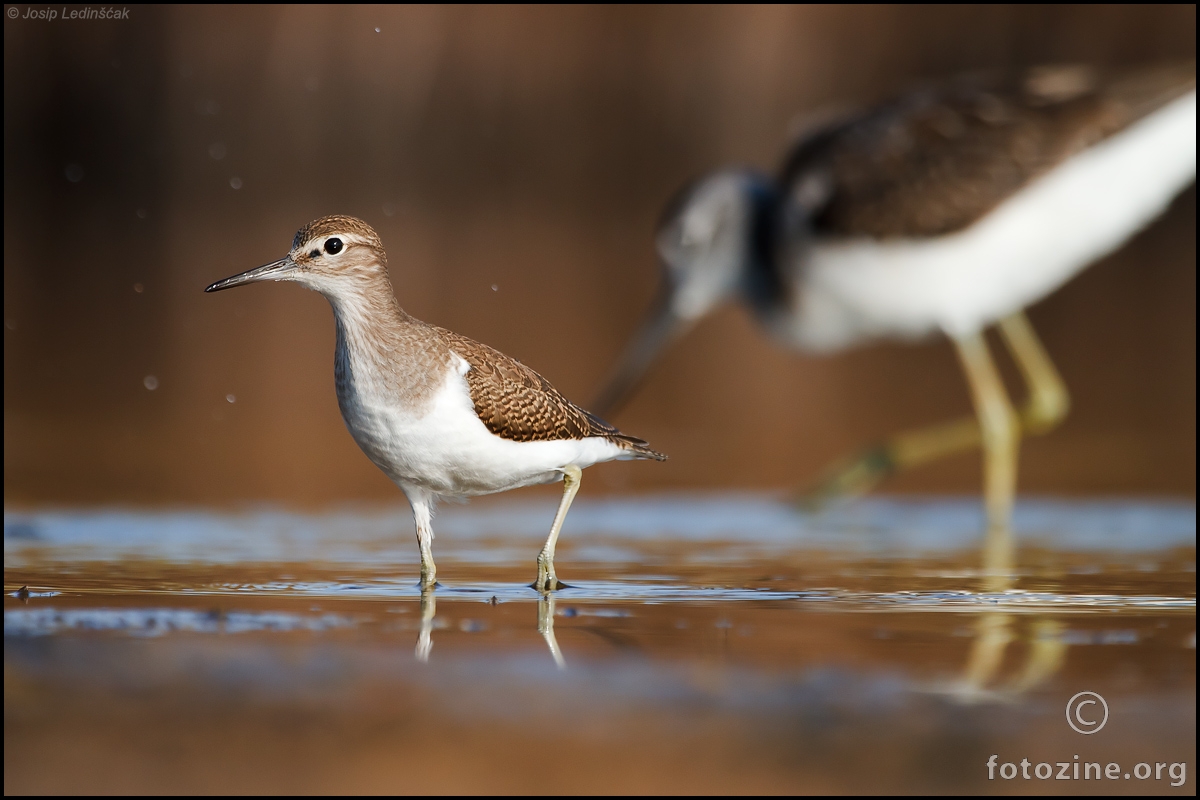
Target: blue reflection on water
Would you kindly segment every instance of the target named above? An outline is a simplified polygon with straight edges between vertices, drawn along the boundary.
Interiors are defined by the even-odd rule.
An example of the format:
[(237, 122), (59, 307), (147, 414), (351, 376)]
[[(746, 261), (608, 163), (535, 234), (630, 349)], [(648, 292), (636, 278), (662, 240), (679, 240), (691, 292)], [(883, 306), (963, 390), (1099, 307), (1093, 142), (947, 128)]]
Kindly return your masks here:
[[(869, 499), (819, 513), (802, 512), (773, 496), (741, 494), (704, 494), (576, 501), (564, 529), (564, 541), (575, 547), (573, 559), (612, 562), (629, 560), (649, 542), (742, 545), (760, 555), (806, 548), (883, 557), (974, 549), (982, 543), (983, 517), (978, 500), (971, 498)], [(343, 509), (314, 515), (267, 508), (235, 514), (202, 510), (162, 512), (107, 510), (5, 512), (5, 565), (31, 559), (119, 559), (133, 557), (197, 563), (321, 561), (333, 563), (417, 563), (411, 517), (406, 507)], [(1196, 509), (1193, 503), (1161, 501), (1073, 501), (1032, 499), (1018, 503), (1013, 525), (1019, 541), (1059, 550), (1141, 552), (1196, 545)], [(484, 564), (525, 563), (549, 526), (556, 500), (480, 502), (471, 507), (449, 506), (436, 518), (438, 556)], [(704, 548), (697, 548), (695, 558), (704, 560)]]

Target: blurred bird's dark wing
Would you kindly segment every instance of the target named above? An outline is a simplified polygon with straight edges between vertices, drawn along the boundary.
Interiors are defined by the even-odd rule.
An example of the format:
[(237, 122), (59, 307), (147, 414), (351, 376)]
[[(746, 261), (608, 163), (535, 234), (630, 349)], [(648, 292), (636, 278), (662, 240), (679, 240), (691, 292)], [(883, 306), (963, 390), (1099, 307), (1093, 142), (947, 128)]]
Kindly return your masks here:
[(809, 133), (794, 147), (780, 178), (785, 201), (802, 209), (812, 232), (824, 237), (920, 238), (937, 236), (964, 229), (1034, 179), (1079, 152), (1117, 132), (1195, 87), (1195, 62), (1164, 67), (1108, 73), (1082, 66), (1043, 67), (1009, 79), (971, 77), (917, 91), (858, 116), (850, 116)]

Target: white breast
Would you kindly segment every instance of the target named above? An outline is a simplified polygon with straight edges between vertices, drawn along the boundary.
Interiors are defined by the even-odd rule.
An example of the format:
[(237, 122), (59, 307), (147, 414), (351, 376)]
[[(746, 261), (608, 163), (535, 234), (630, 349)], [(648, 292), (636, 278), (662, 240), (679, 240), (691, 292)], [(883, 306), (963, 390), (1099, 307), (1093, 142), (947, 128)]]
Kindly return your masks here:
[(563, 466), (574, 465), (584, 468), (600, 462), (621, 458), (628, 453), (613, 443), (598, 437), (576, 440), (521, 442), (504, 439), (490, 432), (475, 413), (464, 376), (470, 366), (459, 357), (456, 370), (448, 372), (445, 383), (418, 415), (397, 406), (385, 395), (374, 391), (369, 385), (356, 384), (351, 397), (343, 398), (343, 414), (350, 432), (369, 458), (406, 491), (411, 487), (450, 497), (481, 495), (561, 479)]
[(807, 257), (796, 310), (779, 333), (802, 347), (820, 350), (837, 348), (868, 337), (918, 337), (939, 329), (953, 335), (973, 332), (1042, 298), (1097, 258), (1115, 249), (1154, 218), (1196, 174), (1196, 93), (1191, 92), (1108, 139), (1075, 156), (1017, 193), (975, 224), (961, 232), (929, 240), (848, 240), (818, 243)]

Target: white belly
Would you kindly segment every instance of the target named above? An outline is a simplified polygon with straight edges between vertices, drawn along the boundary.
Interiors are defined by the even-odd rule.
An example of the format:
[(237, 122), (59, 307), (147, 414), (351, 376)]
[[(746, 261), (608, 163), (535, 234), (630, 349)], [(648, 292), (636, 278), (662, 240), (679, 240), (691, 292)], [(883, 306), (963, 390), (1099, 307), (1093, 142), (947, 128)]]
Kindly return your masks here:
[(777, 319), (776, 332), (801, 347), (828, 351), (872, 337), (916, 337), (940, 330), (955, 336), (976, 331), (1052, 292), (1081, 269), (1119, 246), (1163, 211), (1172, 198), (1196, 177), (1196, 95), (1194, 91), (1071, 159), (1039, 178), (966, 230), (931, 240), (847, 240), (818, 243), (808, 255), (795, 311), (785, 323)]
[(559, 480), (563, 466), (574, 465), (583, 469), (596, 463), (629, 456), (625, 450), (599, 437), (576, 440), (518, 442), (501, 438), (488, 430), (474, 411), (465, 379), (466, 361), (461, 361), (459, 372), (450, 372), (444, 385), (420, 414), (413, 414), (388, 402), (385, 395), (373, 393), (370, 386), (357, 384), (341, 399), (344, 419), (354, 439), (373, 462), (404, 490), (417, 489), (448, 497), (480, 495)]

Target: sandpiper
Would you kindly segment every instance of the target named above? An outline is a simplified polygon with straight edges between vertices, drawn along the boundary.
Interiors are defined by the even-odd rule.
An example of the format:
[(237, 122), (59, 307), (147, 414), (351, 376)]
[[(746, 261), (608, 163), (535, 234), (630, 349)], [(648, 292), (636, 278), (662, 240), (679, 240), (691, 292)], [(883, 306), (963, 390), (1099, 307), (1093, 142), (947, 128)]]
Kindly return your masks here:
[(564, 492), (547, 539), (537, 559), (538, 572), (534, 587), (543, 592), (561, 588), (554, 567), (555, 545), (565, 517), (580, 484), (582, 469), (602, 461), (638, 459), (666, 460), (664, 456), (569, 401), (538, 373), (516, 360), (471, 339), (411, 317), (395, 301), (382, 242), (370, 225), (349, 216), (326, 216), (299, 229), (285, 258), (211, 284), (208, 293), (262, 280), (293, 281), (321, 293), (332, 305), (336, 324), (335, 382), (340, 411), (351, 434), (366, 455), (405, 492), (413, 510), (421, 558), (421, 584), (427, 589), (437, 582), (431, 549), (433, 509), (438, 498), (462, 498), (564, 480)]
[[(771, 335), (790, 347), (825, 353), (877, 337), (914, 338), (941, 330), (953, 340), (971, 388), (977, 416), (899, 435), (835, 469), (824, 490), (835, 493), (865, 489), (889, 472), (983, 443), (988, 529), (1007, 531), (1015, 487), (1019, 433), (1040, 433), (1057, 425), (1068, 411), (1068, 391), (1022, 310), (1119, 245), (1161, 213), (1175, 195), (1194, 179), (1196, 168), (1195, 63), (1109, 73), (1081, 66), (1043, 67), (1009, 79), (972, 77), (916, 91), (889, 103), (826, 121), (797, 140), (777, 181), (743, 169), (716, 172), (690, 185), (670, 208), (656, 238), (665, 274), (659, 300), (594, 407), (609, 415), (627, 398), (660, 350), (729, 296), (741, 296)], [(996, 323), (1028, 386), (1029, 398), (1019, 414), (1014, 411), (982, 335)], [(1011, 536), (990, 534), (985, 562), (1003, 571), (1010, 557)]]

